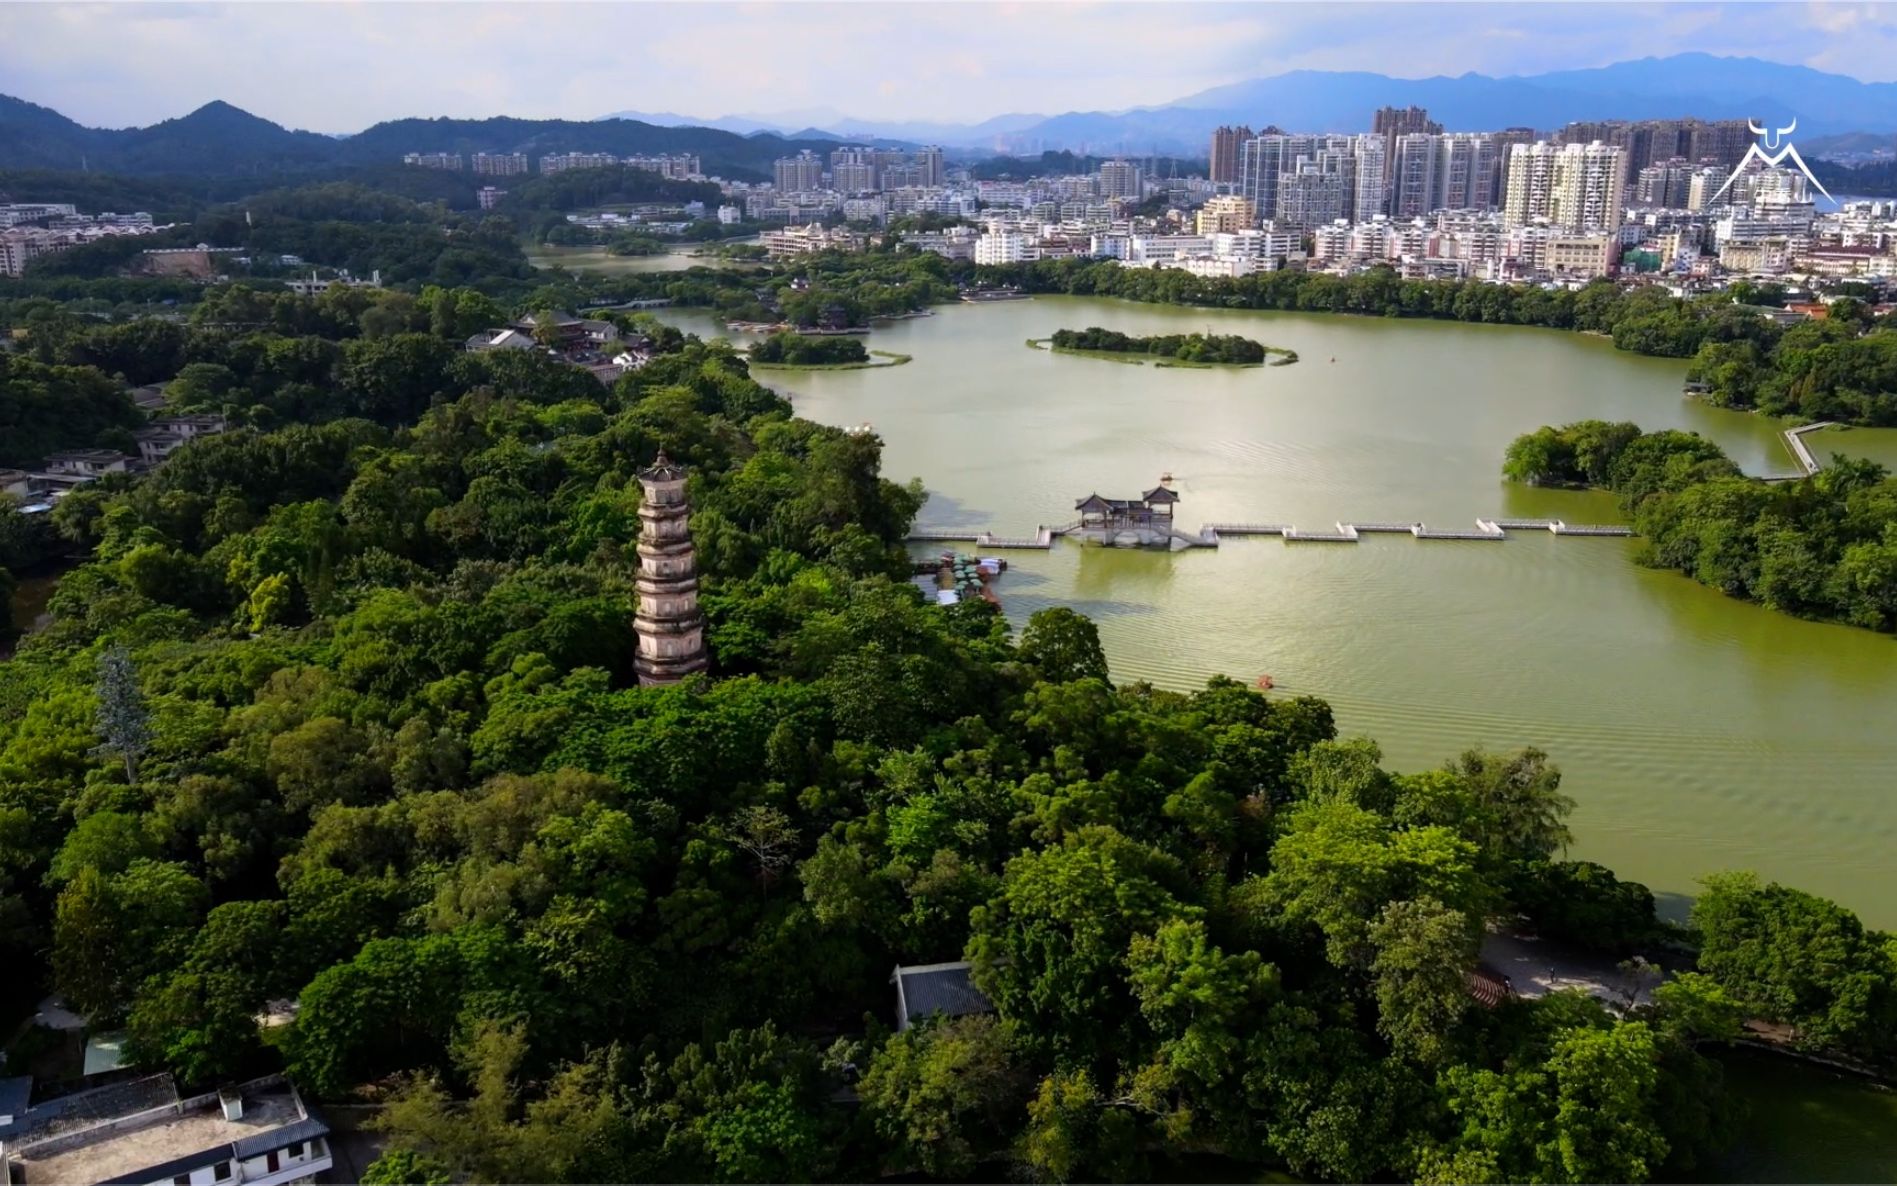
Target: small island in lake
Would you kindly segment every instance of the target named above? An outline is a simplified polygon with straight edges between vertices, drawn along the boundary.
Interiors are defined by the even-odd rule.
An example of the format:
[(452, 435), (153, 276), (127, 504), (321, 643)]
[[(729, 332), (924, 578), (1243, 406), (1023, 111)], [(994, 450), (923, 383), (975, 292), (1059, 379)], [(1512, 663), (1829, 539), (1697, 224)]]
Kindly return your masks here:
[(1029, 339), (1028, 346), (1065, 353), (1074, 353), (1139, 364), (1152, 359), (1157, 366), (1246, 366), (1287, 365), (1298, 361), (1295, 350), (1271, 346), (1241, 336), (1192, 333), (1138, 337), (1094, 326), (1083, 330), (1060, 329), (1049, 339)]
[(804, 369), (852, 369), (900, 365), (910, 361), (910, 356), (866, 349), (860, 339), (846, 336), (806, 335), (781, 330), (767, 336), (749, 346), (747, 357), (752, 366)]

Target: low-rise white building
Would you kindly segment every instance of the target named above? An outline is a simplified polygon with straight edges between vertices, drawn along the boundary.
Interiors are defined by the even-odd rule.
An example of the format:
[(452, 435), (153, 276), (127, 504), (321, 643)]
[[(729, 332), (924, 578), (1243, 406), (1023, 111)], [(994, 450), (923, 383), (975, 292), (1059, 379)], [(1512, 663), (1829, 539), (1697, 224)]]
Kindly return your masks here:
[(829, 250), (860, 252), (865, 245), (863, 236), (841, 228), (826, 228), (816, 222), (805, 225), (767, 231), (760, 236), (760, 242), (772, 259)]
[(1206, 257), (1212, 255), (1212, 245), (1209, 237), (1198, 235), (1134, 235), (1129, 237), (1124, 263), (1129, 266), (1152, 266), (1171, 263), (1177, 260), (1195, 257)]
[(328, 1126), (281, 1076), (271, 1076), (197, 1096), (181, 1098), (170, 1074), (160, 1074), (67, 1094), (32, 1104), (30, 1078), (0, 1079), (0, 1183), (165, 1184), (169, 1186), (281, 1186), (312, 1181), (333, 1167)]
[(1235, 278), (1270, 269), (1259, 259), (1247, 256), (1235, 256), (1213, 257), (1208, 256), (1181, 259), (1161, 265), (1156, 265), (1185, 271), (1195, 276), (1210, 278)]
[(842, 203), (842, 211), (846, 221), (879, 224), (884, 221), (887, 211), (884, 199), (878, 196), (846, 198)]
[(45, 458), (45, 469), (48, 474), (91, 479), (110, 473), (125, 473), (132, 458), (115, 450), (105, 449), (81, 449), (55, 453)]
[(972, 227), (959, 226), (932, 232), (905, 232), (900, 239), (904, 245), (931, 252), (952, 260), (974, 260), (975, 247), (981, 233)]

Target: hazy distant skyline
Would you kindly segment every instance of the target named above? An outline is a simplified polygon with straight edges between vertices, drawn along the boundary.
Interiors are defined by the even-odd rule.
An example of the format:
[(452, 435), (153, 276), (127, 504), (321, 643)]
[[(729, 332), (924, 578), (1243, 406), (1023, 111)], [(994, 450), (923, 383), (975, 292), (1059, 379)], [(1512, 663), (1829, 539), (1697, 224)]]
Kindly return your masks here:
[(1874, 82), (1897, 80), (1897, 4), (1720, 4), (1048, 3), (216, 3), (0, 3), (0, 92), (50, 106), (89, 126), (150, 125), (219, 98), (287, 126), (336, 133), (403, 116), (594, 118), (615, 111), (675, 112), (701, 118), (828, 108), (858, 118), (975, 122), (1001, 113), (1112, 110), (1165, 103), (1214, 86), (1295, 69), (1362, 70), (1404, 77), (1465, 73), (1527, 74), (1693, 51), (1801, 64)]

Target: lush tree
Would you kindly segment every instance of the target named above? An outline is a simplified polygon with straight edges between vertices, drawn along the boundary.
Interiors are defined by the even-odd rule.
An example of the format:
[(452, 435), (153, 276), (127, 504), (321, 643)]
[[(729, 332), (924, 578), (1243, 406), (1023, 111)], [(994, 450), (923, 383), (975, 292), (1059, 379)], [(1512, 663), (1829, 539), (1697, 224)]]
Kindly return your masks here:
[(1475, 956), (1479, 928), (1466, 916), (1431, 899), (1393, 902), (1384, 907), (1368, 938), (1375, 950), (1370, 970), (1375, 982), (1379, 1029), (1397, 1052), (1426, 1063), (1440, 1063), (1450, 1055), (1449, 1034), (1470, 1005), (1468, 978)]
[(1124, 957), (1133, 936), (1187, 910), (1166, 888), (1180, 873), (1166, 857), (1101, 825), (1079, 830), (1060, 847), (1019, 855), (1008, 863), (1000, 896), (974, 913), (969, 951), (977, 983), (1006, 1017), (1019, 1024), (1022, 1040), (1031, 1048), (1079, 1058), (1106, 1049), (1133, 1012), (1124, 979)]
[(449, 1167), (441, 1162), (405, 1149), (391, 1149), (376, 1159), (363, 1170), (360, 1180), (365, 1186), (447, 1186), (454, 1181)]
[(1662, 1167), (1670, 1149), (1655, 1111), (1660, 1079), (1654, 1036), (1643, 1023), (1627, 1023), (1604, 1028), (1575, 1027), (1557, 1036), (1544, 1063), (1504, 1072), (1454, 1067), (1444, 1073), (1447, 1106), (1462, 1128), (1454, 1143), (1425, 1156), (1422, 1177), (1428, 1181), (1642, 1182), (1651, 1179)]
[(1022, 633), (1019, 649), (1022, 659), (1034, 665), (1048, 682), (1065, 682), (1082, 679), (1108, 680), (1108, 666), (1094, 623), (1064, 606), (1035, 611)]
[(127, 651), (121, 647), (108, 650), (99, 657), (96, 691), (98, 699), (97, 732), (101, 739), (101, 749), (117, 756), (122, 762), (128, 784), (138, 784), (138, 764), (152, 741), (149, 718), (138, 684), (137, 671)]
[(1792, 1024), (1807, 1042), (1866, 1050), (1885, 1050), (1897, 1037), (1897, 964), (1883, 938), (1865, 930), (1855, 915), (1836, 904), (1775, 884), (1763, 884), (1750, 875), (1724, 874), (1706, 879), (1691, 918), (1701, 937), (1699, 968), (1736, 1000), (1767, 1018)]
[(964, 1176), (975, 1169), (979, 1160), (1004, 1146), (1008, 1126), (1024, 1102), (1029, 1084), (1011, 1051), (1006, 1028), (989, 1016), (972, 1016), (925, 1024), (890, 1037), (872, 1056), (858, 1088), (865, 1112), (892, 1152), (893, 1168), (935, 1176)]

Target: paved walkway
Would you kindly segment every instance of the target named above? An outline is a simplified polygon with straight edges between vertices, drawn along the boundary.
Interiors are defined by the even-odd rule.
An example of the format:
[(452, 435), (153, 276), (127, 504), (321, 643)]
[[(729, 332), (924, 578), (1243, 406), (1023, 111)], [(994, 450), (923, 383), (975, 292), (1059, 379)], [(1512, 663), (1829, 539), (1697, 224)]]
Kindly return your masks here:
[(60, 1031), (84, 1029), (86, 1024), (84, 1018), (69, 1010), (57, 997), (49, 996), (39, 1003), (38, 1010), (33, 1019), (33, 1023)]
[[(1613, 958), (1572, 950), (1524, 933), (1490, 931), (1485, 935), (1481, 951), (1482, 960), (1508, 977), (1517, 995), (1532, 999), (1554, 991), (1581, 989), (1619, 1008), (1626, 1007), (1629, 979)], [(1634, 1002), (1637, 1006), (1651, 1003), (1651, 989), (1657, 981), (1643, 980)]]

